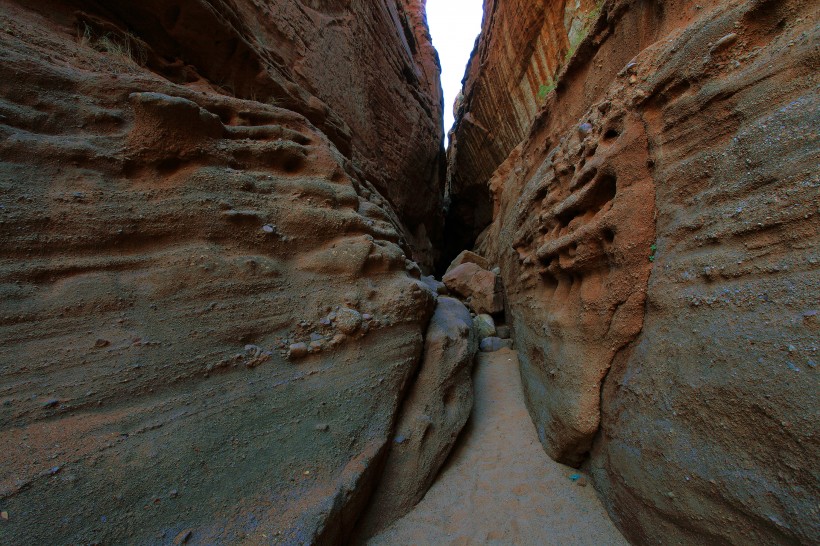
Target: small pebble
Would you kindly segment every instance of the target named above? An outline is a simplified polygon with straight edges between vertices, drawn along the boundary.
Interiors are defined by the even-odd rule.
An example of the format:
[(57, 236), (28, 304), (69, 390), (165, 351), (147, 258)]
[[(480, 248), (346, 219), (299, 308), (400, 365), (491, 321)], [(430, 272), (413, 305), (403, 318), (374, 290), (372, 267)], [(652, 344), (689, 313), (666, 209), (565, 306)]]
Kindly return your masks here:
[(712, 48), (711, 47), (711, 52), (714, 52), (722, 48), (727, 47), (731, 45), (737, 41), (738, 35), (735, 33), (731, 33), (724, 36), (716, 42)]
[(265, 224), (262, 228), (262, 230), (266, 233), (270, 234), (274, 233), (275, 229), (273, 225), (269, 224)]
[(340, 332), (350, 335), (357, 331), (360, 327), (362, 323), (362, 317), (356, 310), (345, 307), (337, 311), (336, 325)]
[(328, 431), (330, 426), (326, 423), (321, 423), (314, 426), (315, 430), (320, 431)]
[(299, 342), (290, 345), (288, 355), (289, 359), (298, 359), (307, 356), (308, 352), (308, 347), (305, 343)]
[(191, 529), (187, 529), (180, 532), (174, 539), (173, 544), (176, 546), (187, 543), (192, 536), (193, 533)]

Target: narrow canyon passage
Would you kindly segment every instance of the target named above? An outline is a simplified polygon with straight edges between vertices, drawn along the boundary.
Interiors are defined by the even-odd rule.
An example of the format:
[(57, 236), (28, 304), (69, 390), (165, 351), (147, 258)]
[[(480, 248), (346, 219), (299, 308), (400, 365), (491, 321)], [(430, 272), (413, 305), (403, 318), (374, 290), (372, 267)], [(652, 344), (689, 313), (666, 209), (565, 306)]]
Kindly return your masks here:
[[(820, 330), (820, 3), (803, 0), (148, 0), (0, 0), (0, 546), (87, 544), (178, 546), (246, 545), (453, 544), (817, 545), (820, 532), (820, 431), (818, 413)], [(469, 57), (449, 64), (445, 48), (460, 33)], [(475, 7), (474, 25), (460, 4)]]
[(542, 448), (524, 402), (516, 351), (504, 349), (497, 352), (479, 354), (474, 372), (475, 402), (472, 414), (457, 448), (436, 482), (416, 508), (368, 544), (392, 545), (427, 544), (612, 545), (627, 544), (610, 520), (591, 486), (581, 487), (569, 478), (577, 471), (551, 460)]

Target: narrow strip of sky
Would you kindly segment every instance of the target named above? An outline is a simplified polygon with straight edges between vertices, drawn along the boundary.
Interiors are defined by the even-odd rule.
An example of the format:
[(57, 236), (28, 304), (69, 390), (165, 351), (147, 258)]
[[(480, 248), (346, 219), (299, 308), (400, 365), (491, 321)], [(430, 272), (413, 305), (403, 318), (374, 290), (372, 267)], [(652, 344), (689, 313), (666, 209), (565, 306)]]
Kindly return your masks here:
[(441, 79), (444, 96), (444, 118), (445, 136), (454, 123), (453, 104), (461, 89), (461, 83), (475, 40), (481, 29), (483, 13), (483, 0), (427, 0), (427, 18), (434, 45), (438, 52), (442, 67)]

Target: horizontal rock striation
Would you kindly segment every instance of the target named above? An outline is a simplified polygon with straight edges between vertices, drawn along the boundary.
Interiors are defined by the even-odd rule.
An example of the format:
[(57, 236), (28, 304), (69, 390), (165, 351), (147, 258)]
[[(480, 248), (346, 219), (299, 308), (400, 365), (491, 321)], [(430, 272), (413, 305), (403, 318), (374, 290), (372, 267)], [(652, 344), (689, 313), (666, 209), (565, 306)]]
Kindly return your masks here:
[(448, 160), (449, 220), (445, 250), (449, 262), (461, 249), (474, 243), (476, 235), (492, 221), (492, 210), (486, 184), (494, 171), (527, 134), (532, 122), (550, 90), (554, 89), (559, 71), (584, 37), (600, 10), (594, 0), (581, 0), (570, 2), (533, 2), (526, 0), (500, 1), (486, 0), (482, 30), (468, 66), (462, 95), (456, 105), (456, 122), (450, 137)]
[[(41, 1), (0, 3), (0, 386), (0, 528), (3, 544), (129, 543), (338, 543), (346, 538), (374, 486), (400, 405), (418, 365), (435, 298), (420, 282), (417, 260), (432, 263), (429, 239), (440, 227), (440, 99), (436, 63), (416, 1), (370, 3), (213, 1), (115, 3)], [(296, 344), (306, 349), (299, 357), (288, 349)]]
[[(803, 464), (820, 448), (815, 414), (818, 288), (818, 165), (817, 6), (798, 1), (664, 2), (623, 0), (603, 2), (581, 41), (560, 68), (539, 112), (496, 169), (488, 159), (507, 152), (480, 154), (469, 119), (487, 111), (465, 99), (449, 159), (459, 175), (480, 183), (488, 170), (496, 170), (485, 186), (493, 223), (478, 237), (478, 251), (500, 266), (528, 404), (545, 449), (552, 457), (573, 465), (588, 464), (613, 518), (629, 539), (637, 543), (812, 543), (820, 524), (814, 501), (820, 491), (820, 479)], [(503, 60), (515, 55), (526, 58), (544, 32), (558, 33), (552, 50), (562, 50), (564, 25), (557, 31), (529, 31), (530, 13), (510, 12), (529, 38), (524, 47), (508, 53), (505, 26), (485, 22), (483, 66), (474, 57), (466, 90), (482, 88), (490, 96), (510, 95), (515, 108), (499, 107), (498, 135), (520, 124), (535, 98), (519, 99), (511, 92), (521, 80)], [(480, 224), (459, 227), (474, 234)]]

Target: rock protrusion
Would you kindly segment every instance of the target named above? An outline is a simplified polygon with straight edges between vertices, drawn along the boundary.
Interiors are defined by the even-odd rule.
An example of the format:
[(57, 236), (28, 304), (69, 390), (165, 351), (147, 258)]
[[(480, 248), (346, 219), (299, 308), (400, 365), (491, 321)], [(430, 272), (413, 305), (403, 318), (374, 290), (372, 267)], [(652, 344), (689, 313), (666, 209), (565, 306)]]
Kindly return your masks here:
[(495, 336), (487, 337), (481, 340), (480, 345), (480, 351), (485, 353), (498, 351), (505, 348), (512, 349), (512, 341), (508, 339), (502, 339)]
[(495, 322), (491, 315), (485, 314), (481, 314), (474, 317), (473, 322), (475, 328), (480, 339), (495, 336), (497, 332)]
[(446, 273), (465, 263), (472, 263), (478, 265), (480, 268), (490, 270), (490, 264), (487, 259), (469, 250), (464, 250), (457, 256), (447, 268)]
[(473, 405), (472, 367), (478, 344), (478, 339), (469, 310), (457, 299), (441, 296), (438, 302), (426, 334), (423, 360), (416, 380), (401, 412), (382, 477), (359, 529), (360, 535), (365, 538), (373, 535), (409, 511), (426, 493), (446, 459), (469, 416)]
[(488, 270), (473, 262), (462, 262), (451, 269), (443, 276), (443, 282), (450, 291), (464, 298), (468, 306), (477, 314), (494, 314), (502, 312), (504, 308), (503, 288), (500, 276), (493, 272)]

